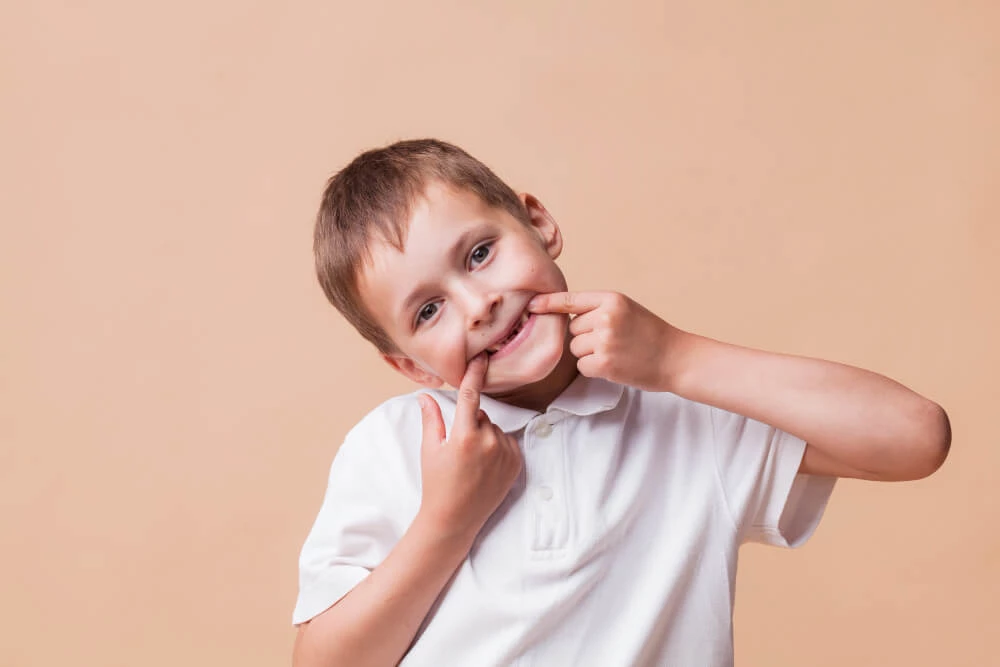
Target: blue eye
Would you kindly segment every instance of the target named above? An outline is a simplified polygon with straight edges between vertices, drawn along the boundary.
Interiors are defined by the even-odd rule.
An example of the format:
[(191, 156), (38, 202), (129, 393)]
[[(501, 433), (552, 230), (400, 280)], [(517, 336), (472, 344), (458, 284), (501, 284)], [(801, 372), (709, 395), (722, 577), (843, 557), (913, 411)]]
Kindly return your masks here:
[(438, 309), (438, 303), (429, 303), (422, 307), (418, 313), (417, 318), (418, 324), (432, 318), (436, 313)]
[(470, 255), (471, 265), (479, 264), (485, 261), (489, 256), (491, 249), (492, 243), (485, 243), (475, 248)]

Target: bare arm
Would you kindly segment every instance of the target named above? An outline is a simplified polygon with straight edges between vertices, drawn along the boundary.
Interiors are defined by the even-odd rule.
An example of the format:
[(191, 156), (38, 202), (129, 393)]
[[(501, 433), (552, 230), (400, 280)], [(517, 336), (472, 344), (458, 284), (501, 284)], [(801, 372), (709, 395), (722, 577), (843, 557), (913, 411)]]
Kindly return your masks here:
[(479, 530), (510, 490), (522, 467), (518, 442), (491, 423), (479, 407), (481, 390), (488, 363), (484, 354), (470, 362), (460, 387), (451, 437), (445, 442), (445, 428), (439, 407), (429, 395), (420, 396), (423, 430), (421, 452), (422, 499), (414, 522), (384, 560), (367, 577), (330, 608), (299, 628), (293, 652), (293, 667), (383, 667), (397, 664), (405, 655), (430, 608), (466, 556)]
[(297, 667), (372, 666), (395, 665), (401, 660), (432, 605), (471, 547), (472, 540), (464, 536), (443, 535), (428, 522), (418, 517), (387, 557), (371, 574), (331, 608), (299, 627), (293, 654), (293, 665)]
[(613, 292), (562, 293), (539, 295), (531, 301), (532, 312), (562, 312), (576, 315), (570, 323), (571, 350), (583, 375), (602, 377), (651, 391), (669, 391), (689, 399), (761, 421), (807, 441), (807, 447), (800, 471), (819, 475), (855, 477), (881, 481), (917, 479), (931, 474), (945, 461), (952, 437), (947, 415), (941, 407), (891, 379), (869, 371), (829, 361), (761, 351), (725, 343), (677, 329), (627, 297)]
[(933, 473), (946, 460), (951, 438), (948, 416), (940, 406), (886, 377), (870, 371), (830, 361), (761, 351), (725, 343), (683, 332), (676, 340), (677, 353), (664, 372), (677, 394), (758, 420), (799, 437), (809, 443), (800, 471), (814, 474), (857, 477), (883, 481), (918, 479)]

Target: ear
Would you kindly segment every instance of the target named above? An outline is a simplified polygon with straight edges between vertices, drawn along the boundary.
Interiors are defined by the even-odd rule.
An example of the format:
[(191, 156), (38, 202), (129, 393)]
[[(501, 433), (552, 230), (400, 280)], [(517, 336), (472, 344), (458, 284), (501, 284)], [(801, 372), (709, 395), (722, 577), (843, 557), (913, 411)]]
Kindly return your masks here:
[(552, 259), (556, 259), (560, 255), (563, 245), (563, 240), (560, 229), (552, 216), (536, 197), (528, 193), (520, 193), (520, 197), (529, 215), (529, 221), (531, 226), (541, 238), (543, 245)]
[(444, 383), (442, 379), (434, 375), (430, 372), (426, 370), (410, 358), (400, 354), (383, 354), (382, 357), (391, 367), (408, 378), (421, 385), (433, 389), (441, 387)]

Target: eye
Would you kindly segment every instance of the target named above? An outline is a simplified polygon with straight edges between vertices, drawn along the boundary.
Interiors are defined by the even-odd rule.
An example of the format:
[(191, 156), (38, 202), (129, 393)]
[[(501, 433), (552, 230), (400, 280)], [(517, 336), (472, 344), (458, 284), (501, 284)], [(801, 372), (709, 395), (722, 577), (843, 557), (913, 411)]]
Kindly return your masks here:
[(417, 315), (417, 324), (430, 320), (436, 313), (439, 307), (437, 303), (429, 303), (423, 306), (419, 311)]
[(485, 243), (478, 246), (470, 253), (470, 265), (474, 266), (482, 263), (489, 257), (491, 250), (492, 242)]

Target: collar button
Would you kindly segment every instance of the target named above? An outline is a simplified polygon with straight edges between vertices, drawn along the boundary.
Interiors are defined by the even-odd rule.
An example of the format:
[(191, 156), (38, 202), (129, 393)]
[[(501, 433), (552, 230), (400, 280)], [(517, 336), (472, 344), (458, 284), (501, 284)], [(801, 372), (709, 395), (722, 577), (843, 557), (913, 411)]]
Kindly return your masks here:
[(543, 438), (548, 437), (552, 433), (553, 427), (549, 423), (545, 422), (540, 422), (534, 427), (533, 431), (536, 436)]

